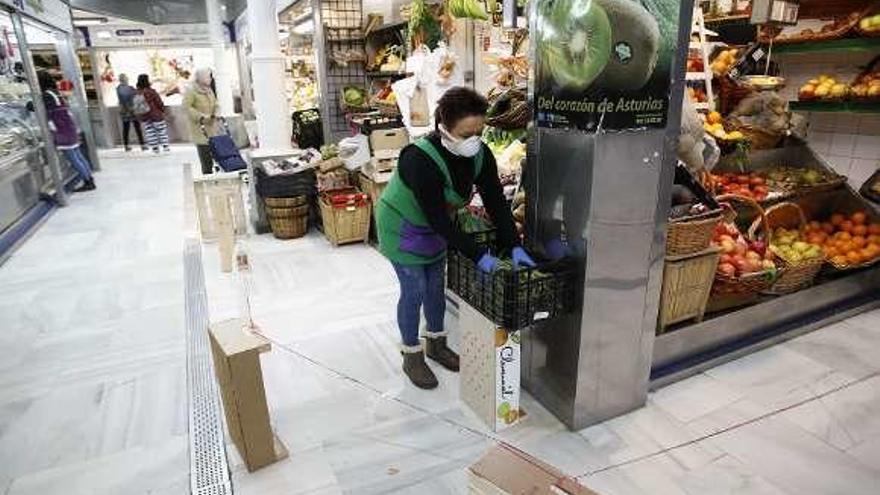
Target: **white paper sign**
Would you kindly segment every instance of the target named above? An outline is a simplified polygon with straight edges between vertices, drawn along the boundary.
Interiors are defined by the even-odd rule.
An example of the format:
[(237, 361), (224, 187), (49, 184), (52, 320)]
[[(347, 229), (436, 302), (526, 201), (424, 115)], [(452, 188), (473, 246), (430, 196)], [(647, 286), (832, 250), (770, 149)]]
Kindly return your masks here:
[(516, 423), (520, 417), (520, 387), (521, 335), (519, 331), (509, 332), (503, 329), (496, 329), (495, 361), (496, 365), (496, 395), (495, 399), (496, 415), (495, 430), (499, 431)]

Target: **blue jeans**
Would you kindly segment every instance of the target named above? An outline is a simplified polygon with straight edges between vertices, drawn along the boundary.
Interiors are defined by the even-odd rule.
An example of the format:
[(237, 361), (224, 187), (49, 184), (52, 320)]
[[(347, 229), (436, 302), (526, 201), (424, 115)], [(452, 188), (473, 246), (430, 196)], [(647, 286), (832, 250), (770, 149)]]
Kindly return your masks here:
[(400, 283), (400, 297), (397, 310), (397, 318), (403, 344), (410, 347), (420, 345), (419, 336), (420, 310), (423, 306), (428, 327), (428, 331), (434, 333), (443, 331), (446, 304), (445, 295), (445, 259), (428, 265), (403, 265), (392, 262)]
[(84, 181), (90, 180), (92, 176), (91, 171), (91, 167), (88, 161), (82, 153), (80, 147), (61, 150), (66, 158)]

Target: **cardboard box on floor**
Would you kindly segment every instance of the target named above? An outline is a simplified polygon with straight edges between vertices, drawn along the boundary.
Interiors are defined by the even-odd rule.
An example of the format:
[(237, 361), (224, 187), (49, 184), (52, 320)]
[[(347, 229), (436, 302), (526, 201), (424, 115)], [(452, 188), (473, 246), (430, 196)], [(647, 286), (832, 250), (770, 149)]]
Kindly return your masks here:
[(287, 457), (288, 451), (271, 429), (260, 364), (260, 353), (270, 351), (271, 345), (261, 337), (244, 332), (245, 322), (241, 319), (231, 319), (210, 325), (209, 332), (215, 372), (220, 390), (229, 434), (246, 464), (248, 471), (253, 471)]
[(468, 469), (469, 487), (469, 494), (475, 495), (598, 495), (597, 493), (583, 486), (572, 478), (565, 475), (555, 468), (525, 453), (507, 445), (499, 444), (489, 451)]

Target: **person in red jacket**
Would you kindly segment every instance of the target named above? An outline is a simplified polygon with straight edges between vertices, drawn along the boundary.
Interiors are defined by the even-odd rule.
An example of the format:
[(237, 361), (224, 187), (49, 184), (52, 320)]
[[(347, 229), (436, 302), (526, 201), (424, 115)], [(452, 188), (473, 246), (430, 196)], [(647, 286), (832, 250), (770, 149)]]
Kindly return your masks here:
[(170, 151), (167, 124), (165, 120), (165, 106), (160, 96), (152, 87), (147, 74), (140, 74), (138, 77), (137, 86), (138, 92), (144, 99), (149, 107), (149, 111), (139, 116), (142, 120), (148, 146), (157, 154), (160, 152), (160, 148), (165, 151)]

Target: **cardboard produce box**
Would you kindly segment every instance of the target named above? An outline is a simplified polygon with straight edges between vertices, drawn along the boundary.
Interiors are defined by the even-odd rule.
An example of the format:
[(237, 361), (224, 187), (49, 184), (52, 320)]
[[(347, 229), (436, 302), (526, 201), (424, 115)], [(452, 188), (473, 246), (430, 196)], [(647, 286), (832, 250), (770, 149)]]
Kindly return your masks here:
[(376, 150), (371, 159), (371, 164), (374, 170), (378, 172), (386, 172), (393, 171), (396, 167), (400, 152), (400, 150)]
[(406, 128), (395, 128), (391, 129), (374, 130), (370, 134), (370, 146), (374, 154), (379, 150), (399, 150), (409, 144), (409, 137)]
[(504, 444), (499, 444), (489, 451), (468, 469), (469, 495), (598, 495), (597, 493), (579, 484), (575, 479), (566, 476), (555, 468), (519, 450)]
[(461, 347), (460, 352), (461, 364), (460, 377), (461, 375), (460, 396), (463, 402), (493, 431), (500, 431), (516, 424), (523, 415), (520, 409), (520, 395), (521, 335), (519, 331), (513, 332), (500, 328), (468, 304), (463, 303), (460, 308)]

